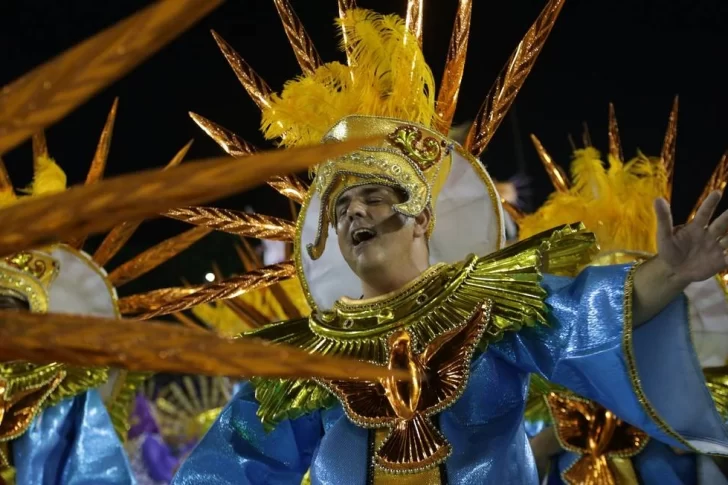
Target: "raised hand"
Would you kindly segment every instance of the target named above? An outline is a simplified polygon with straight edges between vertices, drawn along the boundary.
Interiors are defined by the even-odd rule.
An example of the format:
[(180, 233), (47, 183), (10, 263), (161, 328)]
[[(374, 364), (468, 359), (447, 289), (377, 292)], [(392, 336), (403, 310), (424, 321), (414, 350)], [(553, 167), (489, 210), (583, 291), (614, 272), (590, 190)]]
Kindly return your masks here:
[(693, 220), (686, 225), (674, 227), (669, 204), (663, 199), (658, 199), (655, 204), (657, 220), (657, 235), (658, 257), (670, 270), (676, 279), (685, 285), (695, 282), (705, 280), (728, 268), (728, 258), (725, 253), (728, 248), (728, 211), (721, 214), (711, 223), (711, 219), (723, 195), (718, 191), (713, 191), (705, 200), (698, 210)]

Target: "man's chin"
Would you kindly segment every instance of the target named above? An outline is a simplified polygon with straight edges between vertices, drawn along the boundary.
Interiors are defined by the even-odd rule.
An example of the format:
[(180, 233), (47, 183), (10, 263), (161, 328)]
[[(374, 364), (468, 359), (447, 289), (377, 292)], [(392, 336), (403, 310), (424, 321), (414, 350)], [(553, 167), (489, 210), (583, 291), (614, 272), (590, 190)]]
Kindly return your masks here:
[(364, 251), (356, 257), (356, 269), (358, 274), (370, 274), (381, 271), (387, 266), (388, 262), (381, 254), (377, 254), (374, 252), (365, 251)]

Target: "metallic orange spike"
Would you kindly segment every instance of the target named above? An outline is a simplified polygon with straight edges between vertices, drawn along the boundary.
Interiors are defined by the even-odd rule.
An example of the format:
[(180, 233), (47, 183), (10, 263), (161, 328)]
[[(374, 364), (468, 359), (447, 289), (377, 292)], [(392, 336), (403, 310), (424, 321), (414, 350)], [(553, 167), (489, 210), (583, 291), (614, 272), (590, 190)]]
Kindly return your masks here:
[[(213, 140), (217, 142), (224, 151), (232, 156), (242, 158), (253, 154), (257, 152), (257, 148), (234, 133), (215, 123), (201, 116), (194, 113), (189, 113), (192, 118)], [(298, 203), (302, 203), (308, 188), (306, 184), (295, 175), (274, 176), (266, 182), (281, 194)]]
[(110, 148), (113, 132), (118, 106), (119, 99), (115, 98), (111, 109), (108, 115), (107, 120), (100, 136), (96, 151), (86, 178), (86, 184), (94, 183), (103, 177)]
[[(356, 4), (356, 0), (338, 0), (339, 17), (343, 19), (345, 17), (347, 9), (348, 10), (357, 8)], [(347, 57), (347, 62), (350, 67), (352, 65), (351, 54), (351, 50), (348, 42), (346, 30), (342, 27), (342, 37), (343, 43)], [(353, 78), (353, 72), (351, 72), (352, 80)]]
[(477, 157), (484, 151), (524, 83), (544, 45), (564, 4), (564, 0), (549, 0), (547, 5), (525, 35), (509, 59), (503, 71), (498, 77), (486, 98), (468, 133), (464, 147)]
[[(95, 154), (86, 178), (86, 185), (91, 184), (96, 182), (102, 178), (104, 173), (109, 152), (118, 105), (118, 98), (115, 99), (100, 137)], [(77, 249), (82, 249), (88, 237), (84, 236), (67, 242), (67, 244)]]
[(32, 137), (33, 161), (34, 171), (37, 170), (37, 161), (39, 157), (43, 156), (48, 157), (49, 153), (45, 134), (42, 129), (41, 131), (34, 133)]
[(220, 269), (219, 265), (215, 262), (213, 262), (212, 265), (213, 272), (216, 281), (222, 281), (224, 278)]
[(143, 252), (131, 260), (121, 265), (109, 274), (109, 280), (114, 286), (118, 287), (136, 279), (157, 267), (187, 249), (193, 244), (209, 234), (213, 230), (206, 227), (196, 227), (174, 237), (168, 239)]
[(465, 63), (470, 30), (472, 9), (472, 0), (460, 0), (452, 33), (444, 72), (436, 104), (436, 110), (438, 117), (436, 121), (436, 127), (442, 134), (447, 134), (450, 129), (457, 104)]
[(568, 133), (567, 137), (572, 153), (576, 151), (577, 149), (577, 148), (572, 135)]
[(569, 188), (569, 179), (564, 170), (554, 162), (552, 158), (535, 135), (531, 134), (531, 139), (535, 147), (539, 157), (555, 189), (560, 192), (568, 192)]
[(302, 204), (305, 198), (308, 188), (307, 184), (297, 176), (293, 175), (288, 175), (286, 176), (277, 176), (270, 179), (266, 182), (274, 189), (291, 200), (296, 202)]
[(145, 313), (139, 316), (140, 319), (148, 319), (167, 314), (182, 311), (198, 305), (215, 301), (235, 298), (248, 292), (267, 287), (278, 282), (295, 277), (295, 266), (293, 262), (289, 261), (283, 263), (267, 266), (230, 279), (205, 285), (199, 291), (184, 297), (170, 304), (164, 306), (154, 311)]
[(235, 249), (238, 256), (242, 264), (245, 271), (248, 272), (260, 267), (260, 265), (255, 263), (254, 258), (254, 251), (252, 256), (250, 253), (250, 246), (246, 244), (245, 247), (239, 245), (235, 245)]
[(228, 43), (213, 30), (212, 34), (220, 49), (239, 80), (249, 95), (259, 108), (262, 109), (269, 106), (269, 99), (272, 93), (271, 89), (268, 85), (243, 59)]
[(725, 189), (728, 182), (728, 150), (723, 155), (720, 161), (716, 167), (704, 189), (697, 201), (688, 219), (688, 223), (693, 220), (699, 207), (700, 207), (710, 193), (716, 190), (723, 192)]
[(144, 293), (136, 294), (119, 299), (119, 310), (124, 315), (132, 315), (155, 310), (165, 305), (177, 300), (186, 295), (190, 295), (202, 288), (202, 285), (194, 286), (163, 288)]
[(609, 125), (608, 129), (609, 147), (609, 154), (617, 160), (624, 162), (624, 157), (620, 139), (619, 130), (615, 110), (613, 103), (609, 103)]
[(253, 247), (247, 239), (241, 237), (241, 241), (245, 250), (250, 256), (251, 260), (251, 264), (252, 264), (254, 268), (259, 268), (263, 266), (263, 262), (258, 252)]
[(341, 15), (342, 17), (346, 10), (354, 9), (357, 8), (356, 0), (338, 0), (338, 5), (340, 17)]
[(586, 122), (583, 122), (582, 142), (585, 148), (593, 146), (592, 142), (588, 125)]
[(254, 146), (238, 136), (234, 133), (215, 123), (191, 111), (189, 115), (202, 130), (216, 142), (225, 152), (234, 157), (243, 157), (254, 154), (257, 150)]
[(0, 154), (12, 149), (35, 133), (59, 120), (99, 91), (124, 75), (151, 55), (186, 30), (202, 17), (221, 4), (223, 0), (161, 0), (72, 48), (23, 76), (0, 90)]
[(668, 124), (661, 152), (661, 158), (666, 170), (668, 179), (667, 188), (668, 200), (671, 198), (673, 182), (676, 147), (677, 124), (678, 118), (678, 108), (679, 100), (677, 95), (674, 99), (673, 106), (669, 117)]
[(273, 0), (283, 24), (286, 35), (292, 47), (298, 62), (302, 70), (305, 75), (310, 75), (323, 63), (303, 25), (290, 4), (288, 0)]
[(508, 213), (516, 224), (519, 225), (520, 221), (525, 217), (522, 211), (501, 197), (501, 201), (504, 211)]
[(184, 373), (222, 376), (309, 379), (313, 378), (378, 380), (409, 378), (405, 372), (351, 359), (319, 355), (289, 345), (271, 345), (258, 339), (231, 339), (220, 337), (211, 332), (196, 332), (168, 322), (144, 322), (129, 320), (122, 323), (114, 319), (62, 314), (44, 314), (28, 312), (4, 311), (0, 313), (0, 354), (6, 359), (43, 364), (56, 362), (85, 367), (109, 367), (146, 372)]
[(423, 0), (408, 0), (406, 14), (406, 26), (409, 32), (414, 35), (421, 50), (423, 41)]
[(292, 222), (270, 216), (259, 214), (253, 214), (225, 209), (210, 207), (187, 207), (174, 209), (164, 212), (164, 216), (191, 224), (250, 238), (286, 241), (292, 241), (295, 236), (295, 226)]
[(209, 333), (209, 330), (206, 329), (201, 325), (195, 322), (195, 320), (181, 312), (172, 314), (172, 316), (184, 326), (195, 331), (205, 333)]
[(248, 304), (240, 299), (235, 298), (233, 299), (223, 300), (223, 304), (229, 308), (241, 321), (241, 323), (249, 327), (250, 330), (260, 327), (271, 322), (266, 317), (251, 305)]
[[(99, 247), (93, 255), (93, 260), (101, 266), (105, 266), (121, 249), (132, 236), (141, 223), (135, 222), (125, 222), (114, 227), (104, 239)], [(194, 141), (191, 140), (179, 151), (165, 167), (164, 170), (174, 167), (180, 164), (186, 155)]]
[(0, 192), (13, 191), (13, 187), (12, 182), (7, 172), (4, 162), (0, 158)]

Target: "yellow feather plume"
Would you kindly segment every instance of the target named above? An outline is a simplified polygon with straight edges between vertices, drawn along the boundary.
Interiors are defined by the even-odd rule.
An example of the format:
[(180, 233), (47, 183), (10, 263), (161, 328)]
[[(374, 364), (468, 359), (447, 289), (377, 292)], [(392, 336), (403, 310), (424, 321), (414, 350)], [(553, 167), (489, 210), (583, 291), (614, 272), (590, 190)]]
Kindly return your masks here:
[(404, 20), (395, 15), (383, 15), (363, 9), (347, 10), (345, 17), (338, 21), (345, 35), (351, 66), (335, 62), (324, 64), (311, 74), (286, 83), (282, 92), (271, 96), (269, 107), (263, 109), (262, 130), (267, 139), (279, 139), (283, 146), (319, 143), (326, 132), (339, 120), (348, 115), (358, 114), (398, 118), (431, 126), (435, 116), (435, 88), (434, 79), (414, 36), (408, 32)]
[(656, 220), (653, 208), (654, 199), (665, 196), (667, 189), (667, 176), (664, 166), (659, 159), (647, 157), (640, 153), (626, 164), (613, 157), (608, 157), (609, 165), (606, 169), (598, 151), (591, 147), (576, 151), (571, 167), (572, 187), (568, 192), (554, 192), (540, 209), (520, 220), (520, 237), (525, 238), (558, 225), (580, 221), (597, 236), (602, 252), (625, 251), (656, 252), (656, 242), (655, 238)]
[[(221, 301), (208, 304), (200, 305), (192, 309), (193, 314), (202, 321), (214, 329), (221, 335), (227, 337), (233, 337), (247, 331), (257, 328), (260, 322), (250, 322), (243, 319)], [(268, 323), (294, 318), (298, 315), (288, 315), (284, 307), (278, 299), (271, 287), (245, 294), (238, 298), (246, 305), (257, 311), (261, 315), (266, 318)], [(299, 280), (295, 278), (278, 283), (281, 290), (285, 293), (300, 315), (307, 315), (311, 312)]]
[(66, 175), (62, 169), (57, 165), (53, 159), (45, 155), (40, 155), (36, 160), (34, 179), (31, 187), (29, 191), (32, 196), (47, 195), (62, 192), (66, 189)]

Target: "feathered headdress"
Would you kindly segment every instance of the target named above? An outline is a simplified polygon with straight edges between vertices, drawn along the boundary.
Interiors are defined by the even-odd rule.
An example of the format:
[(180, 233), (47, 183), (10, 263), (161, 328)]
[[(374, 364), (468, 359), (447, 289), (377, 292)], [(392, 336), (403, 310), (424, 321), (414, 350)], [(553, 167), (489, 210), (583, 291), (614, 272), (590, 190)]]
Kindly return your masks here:
[[(328, 251), (325, 243), (330, 233), (331, 209), (337, 197), (350, 186), (371, 183), (402, 187), (409, 197), (394, 209), (411, 217), (430, 207), (437, 224), (430, 227), (430, 255), (433, 262), (458, 260), (470, 253), (486, 254), (501, 247), (504, 241), (502, 209), (494, 184), (477, 158), (488, 144), (534, 64), (554, 24), (564, 0), (551, 0), (513, 53), (479, 111), (462, 146), (446, 138), (455, 110), (464, 68), (472, 7), (472, 0), (460, 0), (442, 82), (438, 90), (422, 52), (422, 0), (408, 0), (406, 19), (356, 8), (354, 1), (339, 2), (341, 45), (348, 62), (323, 62), (287, 0), (274, 1), (304, 75), (286, 83), (280, 95), (275, 93), (225, 41), (213, 33), (220, 48), (246, 90), (263, 113), (261, 127), (266, 138), (286, 147), (365, 137), (382, 139), (344, 157), (325, 161), (313, 170), (315, 179), (309, 190), (296, 176), (277, 177), (268, 181), (271, 186), (302, 205), (296, 226), (294, 255), (298, 274), (312, 308), (330, 305), (335, 298), (357, 290), (359, 283), (349, 272), (338, 251)], [(235, 134), (194, 113), (191, 117), (231, 155), (242, 157), (255, 152), (255, 148)], [(453, 242), (453, 236), (467, 227), (470, 236)], [(480, 222), (476, 227), (472, 223), (476, 217)], [(329, 275), (339, 276), (334, 283)]]
[[(582, 221), (589, 231), (595, 232), (603, 255), (600, 259), (605, 263), (625, 262), (657, 252), (656, 235), (656, 218), (653, 207), (654, 199), (661, 197), (669, 199), (671, 195), (674, 162), (678, 104), (676, 97), (668, 122), (668, 126), (660, 156), (648, 157), (640, 152), (631, 160), (625, 161), (622, 150), (614, 108), (610, 104), (609, 115), (609, 151), (606, 165), (602, 160), (600, 153), (588, 143), (589, 137), (585, 135), (586, 147), (575, 150), (570, 168), (571, 181), (553, 160), (536, 137), (532, 136), (537, 151), (556, 190), (542, 207), (532, 214), (524, 216), (517, 221), (520, 229), (519, 238), (526, 238), (543, 230), (562, 224)], [(728, 171), (728, 158), (724, 156), (694, 207), (698, 208), (710, 191), (724, 188)], [(696, 208), (689, 218), (694, 216)]]

